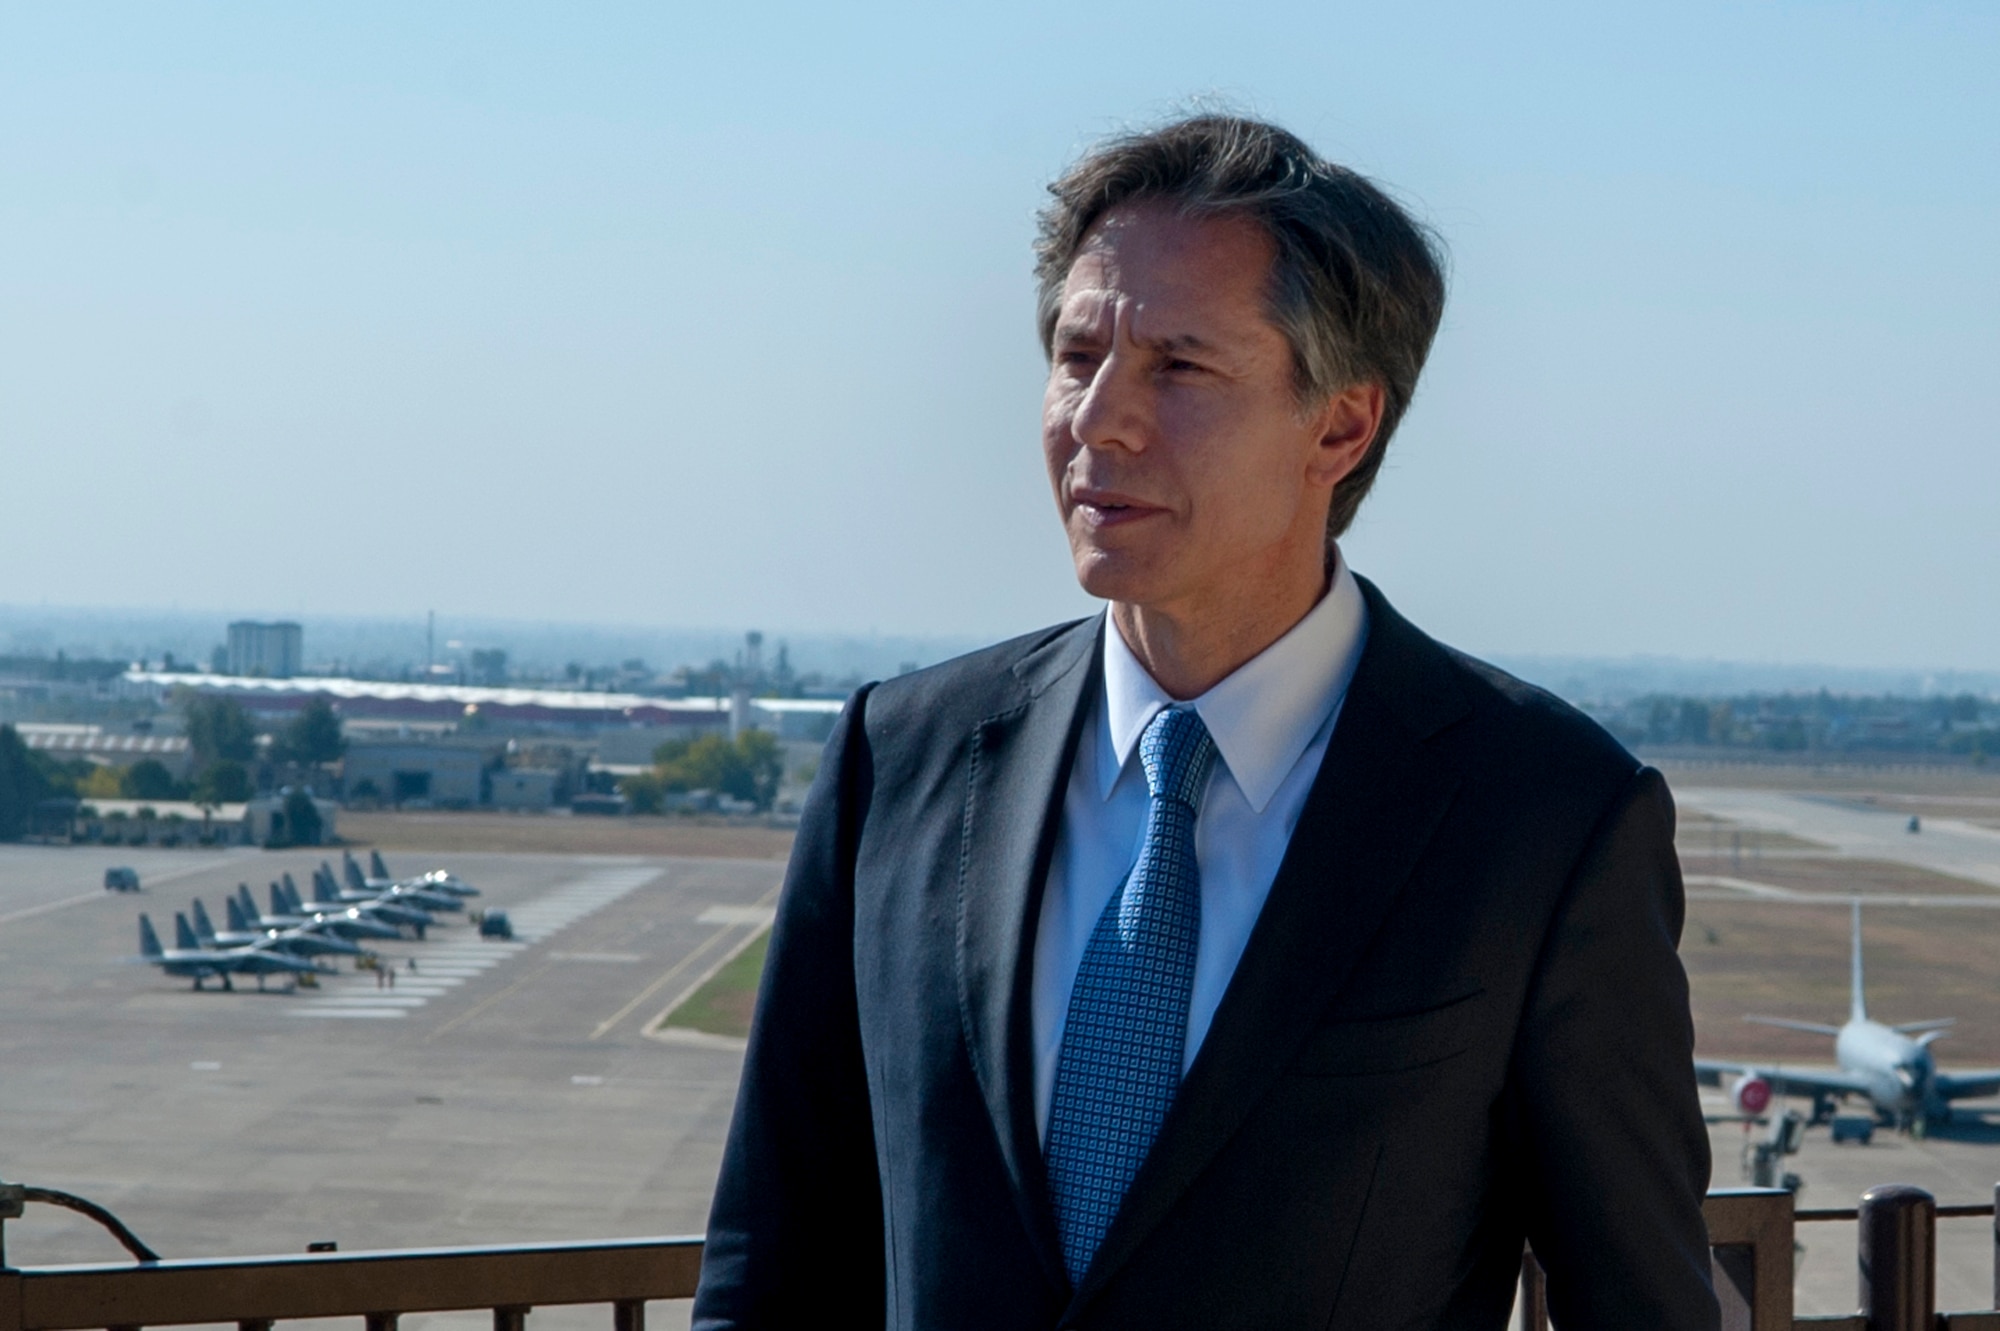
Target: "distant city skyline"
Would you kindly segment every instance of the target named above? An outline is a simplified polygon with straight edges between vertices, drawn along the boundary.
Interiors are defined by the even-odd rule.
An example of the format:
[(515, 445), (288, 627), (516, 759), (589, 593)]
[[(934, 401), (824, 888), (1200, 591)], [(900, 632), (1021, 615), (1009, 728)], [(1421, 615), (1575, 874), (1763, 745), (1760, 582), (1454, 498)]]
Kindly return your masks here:
[(257, 5), (13, 5), (0, 10), (0, 449), (8, 467), (0, 600), (17, 606), (200, 607), (312, 625), (346, 617), (762, 627), (774, 635), (986, 642), (1095, 610), (1075, 587), (1037, 456), (1042, 361), (1033, 335), (1028, 243), (1044, 183), (1094, 137), (1209, 95), (1292, 126), (1327, 153), (1381, 179), (1439, 229), (1451, 253), (1452, 299), (1430, 369), (1346, 551), (1423, 628), (1495, 659), (1641, 656), (1970, 672), (2000, 669), (2000, 377), (2000, 154), (2000, 11), (1955, 6), (1268, 4), (1230, 12), (1176, 3), (919, 11), (879, 4), (824, 8)]
[[(471, 667), (473, 653), (498, 648), (508, 653), (509, 668), (532, 678), (557, 674), (571, 662), (598, 669), (638, 657), (658, 673), (736, 659), (748, 630), (761, 632), (767, 669), (783, 646), (793, 671), (834, 681), (885, 677), (912, 665), (925, 666), (980, 646), (974, 636), (887, 634), (828, 634), (751, 625), (743, 629), (569, 623), (439, 615), (435, 651), (440, 662)], [(1911, 663), (1886, 667), (1855, 667), (1823, 662), (1734, 660), (1651, 654), (1604, 655), (1495, 654), (1495, 663), (1570, 700), (1616, 702), (1651, 694), (1723, 695), (1828, 690), (1838, 693), (1930, 696), (1969, 693), (2000, 700), (2000, 669), (1966, 670)], [(67, 655), (157, 664), (170, 651), (180, 665), (204, 670), (226, 634), (224, 612), (105, 611), (93, 608), (36, 608), (0, 605), (0, 655)], [(305, 674), (338, 662), (346, 670), (375, 666), (422, 668), (426, 652), (425, 619), (328, 616), (305, 622)]]

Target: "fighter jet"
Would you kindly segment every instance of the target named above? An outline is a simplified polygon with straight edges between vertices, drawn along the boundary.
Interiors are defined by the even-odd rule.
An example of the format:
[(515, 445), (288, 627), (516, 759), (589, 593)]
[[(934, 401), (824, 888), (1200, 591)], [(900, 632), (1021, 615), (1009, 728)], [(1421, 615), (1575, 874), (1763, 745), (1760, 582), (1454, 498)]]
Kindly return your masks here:
[(302, 904), (306, 909), (332, 911), (352, 908), (383, 922), (410, 927), (420, 940), (431, 921), (431, 915), (420, 902), (395, 900), (385, 896), (339, 892), (331, 872), (323, 867), (315, 876), (313, 901)]
[(434, 891), (441, 891), (459, 897), (471, 897), (481, 895), (480, 891), (459, 879), (448, 870), (439, 869), (430, 871), (411, 879), (396, 879), (391, 876), (379, 851), (371, 849), (369, 874), (363, 881), (368, 885), (409, 886)]
[(290, 976), (321, 973), (321, 968), (311, 961), (262, 948), (218, 949), (200, 947), (184, 913), (176, 913), (176, 948), (164, 949), (146, 913), (139, 914), (139, 928), (142, 959), (161, 967), (166, 974), (193, 980), (195, 989), (201, 990), (208, 978), (220, 978), (223, 990), (233, 990), (232, 975), (244, 974), (255, 975), (261, 992), (267, 976), (275, 974)]
[[(335, 889), (340, 898), (357, 904), (369, 900), (390, 900), (400, 904), (414, 905), (430, 912), (464, 909), (463, 899), (449, 892), (432, 890), (420, 883), (402, 883), (366, 878), (353, 856), (343, 850), (343, 868), (347, 883), (346, 890)], [(331, 869), (323, 865), (323, 877), (332, 880)]]
[(255, 927), (285, 929), (311, 925), (347, 941), (394, 939), (403, 937), (402, 931), (394, 925), (366, 916), (357, 908), (330, 909), (325, 911), (307, 911), (298, 903), (295, 893), (288, 893), (280, 883), (270, 883), (272, 911), (269, 915), (258, 915), (247, 885), (239, 886), (236, 900), (241, 908), (245, 921)]
[(328, 933), (316, 922), (285, 928), (249, 929), (239, 901), (232, 897), (225, 899), (230, 928), (226, 931), (216, 931), (202, 902), (197, 899), (192, 904), (194, 934), (203, 948), (264, 947), (302, 957), (332, 955), (361, 957), (363, 949)]
[(1838, 1102), (1855, 1095), (1869, 1100), (1877, 1116), (1920, 1137), (1931, 1124), (1950, 1121), (1952, 1100), (2000, 1095), (2000, 1069), (1964, 1070), (1949, 1074), (1936, 1069), (1930, 1045), (1947, 1034), (1953, 1018), (1886, 1025), (1868, 1018), (1864, 993), (1860, 900), (1852, 906), (1851, 1013), (1843, 1027), (1751, 1015), (1746, 1021), (1834, 1037), (1837, 1072), (1779, 1071), (1775, 1066), (1696, 1060), (1697, 1079), (1703, 1084), (1719, 1086), (1732, 1077), (1731, 1098), (1738, 1111), (1753, 1116), (1761, 1114), (1773, 1095), (1808, 1097), (1813, 1101), (1815, 1123), (1831, 1118)]

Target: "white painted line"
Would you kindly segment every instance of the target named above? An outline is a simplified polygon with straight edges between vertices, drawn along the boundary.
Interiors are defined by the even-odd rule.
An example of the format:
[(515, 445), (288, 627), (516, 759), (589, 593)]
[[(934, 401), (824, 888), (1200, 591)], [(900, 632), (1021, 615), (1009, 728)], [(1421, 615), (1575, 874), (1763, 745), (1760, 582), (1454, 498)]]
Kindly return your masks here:
[(0, 915), (0, 925), (4, 925), (102, 898), (108, 894), (103, 890), (19, 910), (5, 915)]
[(408, 1014), (402, 1009), (365, 1008), (290, 1008), (291, 1016), (325, 1018), (404, 1018)]
[(697, 918), (697, 923), (711, 925), (769, 927), (775, 919), (775, 907), (712, 905), (702, 911)]

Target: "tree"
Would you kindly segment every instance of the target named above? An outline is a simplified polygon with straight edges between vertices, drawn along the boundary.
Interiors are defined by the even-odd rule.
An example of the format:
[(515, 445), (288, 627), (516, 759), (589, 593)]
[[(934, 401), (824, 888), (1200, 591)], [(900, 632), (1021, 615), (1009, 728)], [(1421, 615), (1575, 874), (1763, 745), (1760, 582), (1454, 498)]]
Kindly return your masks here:
[(242, 802), (250, 799), (252, 788), (248, 771), (241, 763), (224, 760), (212, 764), (202, 771), (193, 788), (192, 797), (196, 803), (211, 805)]
[(197, 770), (204, 770), (217, 761), (250, 762), (256, 757), (256, 732), (254, 724), (245, 709), (234, 699), (222, 696), (197, 694), (188, 698), (184, 705), (187, 735)]
[(12, 725), (0, 725), (0, 841), (17, 840), (31, 829), (37, 803), (48, 796), (48, 782), (24, 742)]
[(285, 728), (279, 737), (276, 746), (281, 757), (300, 764), (315, 765), (336, 761), (344, 754), (345, 744), (340, 721), (329, 701), (324, 698), (314, 698)]
[(123, 773), (120, 783), (121, 793), (125, 798), (148, 800), (166, 800), (175, 798), (183, 792), (169, 771), (158, 759), (141, 759)]
[(718, 735), (706, 735), (693, 740), (667, 741), (655, 750), (656, 771), (662, 789), (670, 791), (709, 790), (753, 804), (760, 810), (771, 807), (782, 773), (782, 754), (776, 738), (765, 731), (743, 731), (733, 742)]

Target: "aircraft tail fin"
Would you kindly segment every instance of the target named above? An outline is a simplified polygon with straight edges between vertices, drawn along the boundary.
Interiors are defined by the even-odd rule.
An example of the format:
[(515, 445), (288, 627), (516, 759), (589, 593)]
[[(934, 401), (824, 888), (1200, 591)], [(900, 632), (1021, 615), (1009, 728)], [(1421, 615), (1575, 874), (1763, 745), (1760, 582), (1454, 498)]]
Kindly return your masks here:
[(212, 922), (203, 904), (198, 898), (192, 902), (194, 926), (196, 938), (203, 947), (214, 946), (215, 932)]
[(186, 914), (182, 912), (175, 912), (177, 948), (190, 951), (199, 950), (200, 945), (190, 925)]
[(290, 904), (286, 898), (282, 886), (279, 882), (274, 881), (269, 884), (268, 894), (271, 905), (271, 914), (276, 915), (284, 915), (292, 913)]
[(367, 887), (366, 879), (359, 864), (349, 852), (343, 851), (343, 871), (349, 887), (356, 891), (365, 891)]
[(164, 951), (154, 927), (146, 914), (142, 912), (139, 916), (139, 932), (141, 952), (144, 957), (155, 960), (162, 958)]
[(329, 902), (338, 900), (338, 889), (329, 866), (323, 863), (314, 876), (314, 885), (315, 901)]
[(369, 858), (370, 862), (370, 872), (373, 877), (380, 879), (388, 879), (390, 875), (379, 850), (371, 849)]
[(225, 908), (228, 925), (232, 932), (248, 932), (252, 927), (248, 918), (244, 913), (241, 902), (234, 896), (225, 897)]
[(1861, 928), (1861, 901), (1857, 898), (1852, 901), (1851, 927), (1852, 939), (1851, 1020), (1857, 1022), (1867, 1020), (1865, 1000)]

